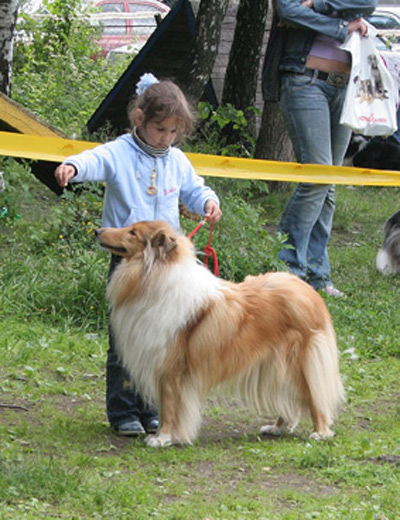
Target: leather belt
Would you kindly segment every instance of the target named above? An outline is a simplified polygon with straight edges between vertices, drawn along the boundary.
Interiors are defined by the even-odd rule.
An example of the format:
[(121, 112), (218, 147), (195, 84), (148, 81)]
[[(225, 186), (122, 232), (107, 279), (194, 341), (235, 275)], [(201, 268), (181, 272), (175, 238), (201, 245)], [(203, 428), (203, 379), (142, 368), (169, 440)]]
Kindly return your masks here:
[(328, 84), (335, 87), (339, 88), (344, 87), (348, 84), (349, 78), (349, 74), (343, 73), (327, 72), (321, 71), (317, 69), (312, 69), (306, 68), (303, 74), (310, 77), (324, 81)]

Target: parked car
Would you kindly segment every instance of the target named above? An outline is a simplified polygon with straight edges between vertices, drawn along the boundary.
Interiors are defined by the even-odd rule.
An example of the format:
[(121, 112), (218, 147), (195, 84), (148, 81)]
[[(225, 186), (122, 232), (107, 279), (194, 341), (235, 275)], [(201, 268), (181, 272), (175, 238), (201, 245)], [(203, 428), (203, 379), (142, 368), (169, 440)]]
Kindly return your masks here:
[(396, 12), (389, 10), (390, 9), (377, 8), (372, 15), (368, 16), (367, 20), (378, 29), (400, 29), (400, 11)]
[(393, 51), (400, 51), (400, 8), (390, 8), (390, 9), (379, 8), (374, 11), (374, 13), (366, 18), (369, 23), (378, 29), (380, 35), (382, 35), (389, 39), (393, 47)]
[(105, 57), (114, 49), (127, 46), (133, 52), (137, 52), (144, 45), (151, 34), (157, 28), (158, 20), (160, 20), (171, 10), (166, 4), (155, 0), (102, 0), (94, 5), (96, 12), (91, 15), (91, 22), (102, 26), (103, 30), (101, 39), (98, 42)]

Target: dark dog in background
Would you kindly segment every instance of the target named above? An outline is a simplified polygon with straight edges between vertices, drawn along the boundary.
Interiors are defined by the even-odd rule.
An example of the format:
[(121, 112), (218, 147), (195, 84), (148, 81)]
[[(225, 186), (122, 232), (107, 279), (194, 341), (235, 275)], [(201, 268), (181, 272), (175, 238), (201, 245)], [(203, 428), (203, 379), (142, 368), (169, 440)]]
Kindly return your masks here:
[(388, 139), (377, 137), (371, 139), (360, 135), (354, 135), (351, 139), (349, 146), (346, 153), (344, 164), (348, 166), (353, 166), (362, 168), (388, 170), (392, 170), (396, 171), (400, 170), (400, 145)]
[(355, 157), (368, 145), (370, 138), (357, 134), (352, 134), (350, 142), (347, 149), (343, 163), (344, 166), (354, 166), (353, 162)]
[[(381, 138), (376, 138), (370, 139), (360, 135), (353, 135), (346, 153), (345, 165), (371, 169), (391, 170), (400, 171), (400, 145), (387, 139)], [(384, 237), (382, 246), (378, 252), (376, 259), (376, 269), (383, 274), (400, 274), (400, 211), (398, 211), (386, 221), (383, 228)]]
[(376, 259), (376, 267), (378, 271), (385, 275), (392, 274), (400, 274), (400, 211), (397, 211), (394, 215), (389, 218), (384, 225), (383, 231), (384, 235), (383, 243), (381, 248), (378, 252)]

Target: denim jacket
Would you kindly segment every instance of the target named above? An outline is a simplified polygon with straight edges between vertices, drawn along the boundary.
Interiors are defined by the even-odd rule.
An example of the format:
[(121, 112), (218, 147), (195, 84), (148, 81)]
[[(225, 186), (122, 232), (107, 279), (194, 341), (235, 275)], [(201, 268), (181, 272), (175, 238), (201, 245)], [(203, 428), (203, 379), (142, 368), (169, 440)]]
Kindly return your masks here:
[[(348, 22), (354, 19), (371, 14), (376, 8), (377, 0), (315, 0), (313, 9), (301, 5), (301, 0), (277, 0), (277, 10), (274, 16), (263, 67), (262, 80), (263, 96), (265, 101), (277, 101), (279, 97), (279, 72), (284, 71), (302, 73), (305, 69), (308, 56), (311, 50), (316, 33), (320, 33), (343, 42), (348, 34)], [(279, 21), (283, 22), (283, 27), (278, 26)]]

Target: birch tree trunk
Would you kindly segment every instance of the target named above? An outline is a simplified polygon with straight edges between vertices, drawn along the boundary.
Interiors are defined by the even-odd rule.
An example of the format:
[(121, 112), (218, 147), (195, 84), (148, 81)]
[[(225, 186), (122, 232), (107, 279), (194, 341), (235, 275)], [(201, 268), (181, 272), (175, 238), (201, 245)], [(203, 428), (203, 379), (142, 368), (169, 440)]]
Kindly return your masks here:
[(0, 91), (8, 96), (11, 96), (11, 78), (13, 51), (13, 41), (14, 33), (18, 10), (18, 0), (0, 0)]
[(193, 103), (197, 102), (201, 97), (205, 86), (210, 78), (217, 54), (221, 33), (222, 22), (230, 0), (201, 0), (196, 19), (195, 33), (190, 52), (189, 58), (184, 64), (180, 72), (179, 82), (184, 88), (185, 92), (191, 99)]
[(236, 26), (227, 69), (225, 77), (221, 104), (231, 103), (236, 109), (243, 110), (249, 125), (249, 133), (255, 136), (255, 115), (253, 111), (246, 111), (247, 107), (255, 107), (261, 54), (268, 10), (268, 0), (240, 0), (236, 18)]

